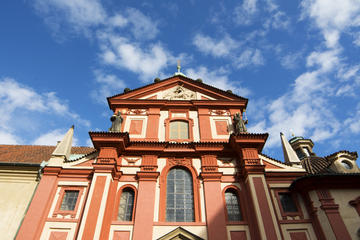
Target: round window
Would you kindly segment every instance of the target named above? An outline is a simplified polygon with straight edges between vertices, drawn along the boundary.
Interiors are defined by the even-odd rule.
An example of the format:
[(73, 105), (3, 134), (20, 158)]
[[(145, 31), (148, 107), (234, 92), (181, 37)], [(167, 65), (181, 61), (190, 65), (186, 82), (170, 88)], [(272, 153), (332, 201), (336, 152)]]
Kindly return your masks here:
[(352, 164), (350, 162), (346, 161), (342, 161), (341, 164), (342, 164), (344, 168), (348, 169), (352, 169)]

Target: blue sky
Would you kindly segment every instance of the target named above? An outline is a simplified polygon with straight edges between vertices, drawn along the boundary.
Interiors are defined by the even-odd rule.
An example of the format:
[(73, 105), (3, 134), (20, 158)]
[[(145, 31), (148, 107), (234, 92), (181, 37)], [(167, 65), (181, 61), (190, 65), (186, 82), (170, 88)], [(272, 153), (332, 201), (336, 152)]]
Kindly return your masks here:
[(360, 60), (360, 0), (313, 0), (291, 1), (270, 0), (214, 1), (146, 1), (48, 0), (18, 1), (4, 0), (0, 9), (0, 144), (55, 144), (71, 125), (75, 123), (75, 145), (89, 145), (88, 130), (106, 130), (110, 125), (109, 118), (112, 114), (106, 103), (106, 97), (123, 92), (124, 87), (135, 88), (150, 83), (157, 77), (163, 78), (171, 76), (176, 70), (176, 60), (180, 58), (183, 72), (192, 79), (202, 78), (205, 83), (234, 92), (249, 99), (248, 114), (250, 132), (269, 132), (270, 136), (263, 152), (282, 160), (279, 132), (284, 132), (289, 139), (292, 133), (312, 139), (315, 143), (315, 152), (319, 155), (327, 155), (339, 150), (360, 151)]

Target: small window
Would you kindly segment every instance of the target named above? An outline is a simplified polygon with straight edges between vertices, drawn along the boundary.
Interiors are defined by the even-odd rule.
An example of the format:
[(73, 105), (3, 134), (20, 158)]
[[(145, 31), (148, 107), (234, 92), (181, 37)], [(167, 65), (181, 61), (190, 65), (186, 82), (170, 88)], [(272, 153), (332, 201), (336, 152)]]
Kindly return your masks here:
[(225, 191), (225, 197), (227, 213), (228, 217), (228, 221), (242, 221), (242, 217), (239, 204), (238, 197), (235, 191), (231, 189), (229, 189)]
[(189, 139), (189, 126), (188, 122), (184, 121), (171, 121), (170, 124), (170, 139)]
[(290, 193), (279, 193), (279, 195), (281, 206), (284, 212), (290, 212), (295, 213), (293, 212), (298, 212), (298, 210), (296, 204), (295, 204), (293, 199)]
[(352, 164), (350, 162), (346, 161), (342, 161), (341, 163), (343, 166), (345, 168), (349, 170), (352, 169)]
[(60, 210), (65, 211), (73, 211), (75, 208), (77, 201), (79, 193), (79, 191), (77, 190), (65, 190), (65, 192), (61, 205)]
[(299, 159), (301, 159), (305, 157), (305, 155), (301, 148), (297, 148), (295, 151)]
[(134, 200), (135, 195), (133, 190), (128, 188), (127, 188), (122, 192), (121, 196), (118, 213), (118, 220), (123, 221), (132, 221), (133, 212)]

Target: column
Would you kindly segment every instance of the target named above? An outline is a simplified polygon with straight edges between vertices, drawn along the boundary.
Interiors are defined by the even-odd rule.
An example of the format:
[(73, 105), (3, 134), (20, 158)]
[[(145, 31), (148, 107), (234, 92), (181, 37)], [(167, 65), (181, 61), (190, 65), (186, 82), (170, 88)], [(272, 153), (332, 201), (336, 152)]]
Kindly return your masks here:
[(209, 109), (205, 109), (199, 108), (198, 111), (199, 120), (200, 136), (200, 140), (203, 141), (208, 141), (212, 139), (210, 122), (209, 113)]
[(133, 233), (133, 240), (152, 239), (154, 216), (155, 196), (156, 185), (159, 174), (156, 170), (157, 168), (157, 156), (153, 155), (143, 155), (142, 162), (141, 171), (137, 172), (138, 184), (138, 191), (135, 214)]
[(221, 186), (221, 179), (222, 173), (218, 172), (218, 168), (216, 158), (216, 156), (204, 155), (206, 156), (202, 156), (202, 169), (201, 176), (203, 180), (204, 191), (205, 205), (207, 227), (208, 239), (211, 240), (223, 239), (227, 239), (226, 221), (225, 212), (225, 207), (222, 195)]
[(158, 141), (159, 120), (160, 116), (160, 109), (158, 108), (149, 108), (148, 113), (148, 117), (146, 133), (146, 140), (153, 141)]
[(110, 186), (113, 181), (113, 176), (115, 169), (115, 164), (117, 156), (117, 152), (116, 148), (110, 147), (101, 147), (97, 161), (97, 162), (93, 164), (94, 169), (94, 173), (87, 199), (78, 235), (77, 239), (82, 239), (86, 240), (93, 239), (100, 239), (100, 235), (104, 219), (104, 215), (107, 203)]
[(51, 204), (53, 195), (56, 190), (57, 182), (57, 176), (61, 169), (60, 167), (45, 167), (43, 176), (36, 190), (33, 198), (16, 237), (17, 240), (24, 239), (39, 239), (42, 231), (43, 226)]
[(348, 240), (352, 239), (349, 233), (339, 212), (339, 205), (335, 204), (334, 200), (331, 196), (329, 191), (325, 189), (321, 189), (323, 190), (318, 190), (316, 191), (320, 202), (321, 204), (320, 208), (324, 211), (327, 217), (331, 227), (337, 239), (345, 240), (350, 239)]

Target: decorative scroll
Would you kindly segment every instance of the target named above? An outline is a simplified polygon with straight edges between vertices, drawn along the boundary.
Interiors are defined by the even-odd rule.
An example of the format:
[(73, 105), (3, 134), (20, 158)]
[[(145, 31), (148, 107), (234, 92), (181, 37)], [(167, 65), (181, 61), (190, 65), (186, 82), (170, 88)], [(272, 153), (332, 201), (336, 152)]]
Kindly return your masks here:
[(129, 109), (127, 112), (128, 115), (145, 115), (147, 114), (147, 110), (145, 109)]
[(218, 115), (222, 116), (227, 115), (231, 115), (229, 114), (231, 113), (226, 110), (222, 110), (216, 109), (218, 110), (210, 110), (209, 113), (211, 115)]
[(122, 158), (127, 161), (129, 165), (135, 165), (135, 163), (139, 160), (141, 159), (139, 158), (124, 158), (126, 157)]
[(170, 158), (169, 160), (168, 158), (169, 164), (170, 167), (180, 165), (184, 166), (191, 167), (191, 161), (190, 159), (182, 158)]

